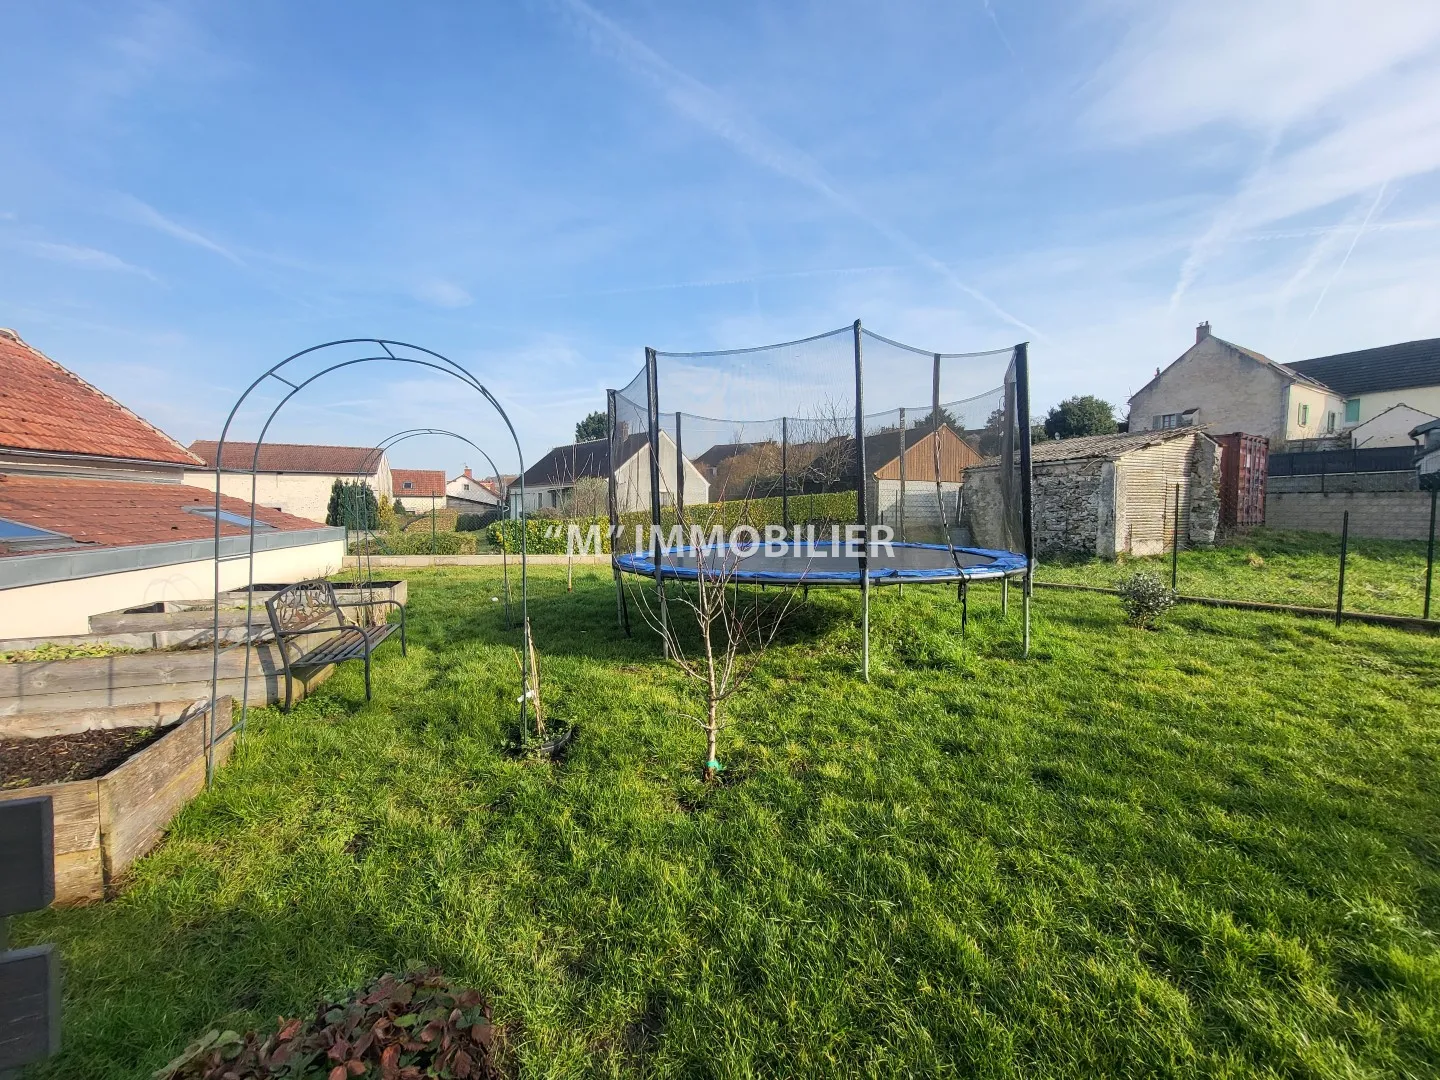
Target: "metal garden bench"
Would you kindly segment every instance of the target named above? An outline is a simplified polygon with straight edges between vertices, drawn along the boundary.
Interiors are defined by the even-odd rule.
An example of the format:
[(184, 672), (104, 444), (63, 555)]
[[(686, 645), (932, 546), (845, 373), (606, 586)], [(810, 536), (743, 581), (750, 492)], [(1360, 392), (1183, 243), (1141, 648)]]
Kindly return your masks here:
[[(292, 677), (294, 668), (318, 667), (363, 658), (365, 666), (365, 691), (367, 700), (371, 699), (371, 657), (377, 647), (398, 629), (403, 656), (406, 650), (405, 607), (398, 601), (387, 599), (369, 601), (366, 606), (394, 606), (400, 610), (401, 618), (399, 624), (384, 622), (368, 627), (345, 620), (332, 583), (324, 580), (309, 580), (286, 586), (265, 602), (274, 640), (281, 657), (285, 676), (285, 712), (292, 706)], [(301, 638), (326, 635), (319, 643), (308, 649), (301, 644)]]

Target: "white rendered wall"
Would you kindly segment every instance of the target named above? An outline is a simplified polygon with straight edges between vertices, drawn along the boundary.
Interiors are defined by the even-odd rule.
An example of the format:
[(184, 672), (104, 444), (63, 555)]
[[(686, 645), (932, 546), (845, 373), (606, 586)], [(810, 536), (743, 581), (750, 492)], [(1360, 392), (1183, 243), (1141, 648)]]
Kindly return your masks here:
[[(203, 560), (79, 579), (45, 583), (0, 590), (0, 639), (74, 635), (89, 633), (89, 616), (160, 601), (190, 601), (208, 599), (214, 595), (213, 561)], [(254, 578), (256, 582), (290, 582), (337, 573), (342, 565), (344, 541), (339, 540), (255, 553)], [(221, 561), (221, 591), (246, 585), (249, 570), (244, 559)]]
[[(277, 508), (287, 513), (319, 523), (325, 524), (334, 479), (352, 480), (355, 478), (307, 474), (275, 473), (257, 473), (255, 501), (258, 506)], [(249, 502), (251, 497), (251, 477), (247, 474), (223, 474), (221, 478), (221, 493)], [(213, 491), (215, 474), (211, 471), (186, 471), (184, 484)], [(389, 476), (388, 471), (378, 476), (362, 478), (383, 497), (392, 497), (388, 491)]]

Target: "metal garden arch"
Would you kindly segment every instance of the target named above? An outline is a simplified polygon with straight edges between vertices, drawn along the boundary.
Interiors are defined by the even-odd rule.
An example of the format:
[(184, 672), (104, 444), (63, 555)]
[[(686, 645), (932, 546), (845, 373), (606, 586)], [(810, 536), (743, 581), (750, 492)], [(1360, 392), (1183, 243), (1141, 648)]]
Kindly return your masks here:
[[(248, 681), (253, 630), (253, 597), (258, 459), (269, 428), (282, 409), (307, 386), (335, 372), (361, 364), (383, 362), (414, 365), (435, 370), (459, 380), (480, 394), (498, 412), (515, 446), (519, 468), (520, 512), (523, 521), (525, 500), (523, 452), (511, 420), (495, 396), (465, 367), (433, 350), (392, 339), (356, 338), (334, 340), (296, 352), (264, 371), (241, 394), (229, 411), (215, 450), (214, 548), (212, 557), (214, 590), (211, 691), (206, 723), (207, 780), (213, 773), (213, 746), (238, 728), (243, 730), (248, 703)], [(251, 476), (249, 528), (246, 554), (247, 572), (245, 633), (240, 645), (245, 651), (240, 718), (222, 732), (215, 731), (221, 645), (220, 625), (221, 525), (221, 476), (225, 473)], [(256, 439), (249, 469), (225, 469), (224, 446), (238, 412), (253, 392), (269, 378), (288, 388), (267, 416)], [(301, 358), (346, 346), (379, 347), (381, 354), (352, 357), (331, 363), (295, 382), (281, 372)], [(521, 525), (521, 625), (528, 628), (528, 607), (526, 561), (526, 529)], [(525, 725), (528, 708), (524, 688), (530, 685), (528, 647), (521, 649), (522, 691), (519, 702), (522, 731)], [(407, 351), (422, 355), (403, 355)]]
[[(445, 429), (425, 428), (413, 428), (394, 433), (377, 443), (363, 461), (364, 469), (353, 474), (354, 479), (358, 481), (372, 469), (389, 449), (409, 439), (424, 436), (443, 436), (453, 438), (469, 446), (482, 456), (491, 469), (492, 474), (498, 478), (501, 474), (492, 458), (484, 449), (466, 437)], [(508, 573), (508, 554), (502, 545), (502, 573), (506, 629), (510, 628), (510, 597)], [(369, 566), (368, 559), (371, 553), (368, 544), (364, 552), (367, 571)]]

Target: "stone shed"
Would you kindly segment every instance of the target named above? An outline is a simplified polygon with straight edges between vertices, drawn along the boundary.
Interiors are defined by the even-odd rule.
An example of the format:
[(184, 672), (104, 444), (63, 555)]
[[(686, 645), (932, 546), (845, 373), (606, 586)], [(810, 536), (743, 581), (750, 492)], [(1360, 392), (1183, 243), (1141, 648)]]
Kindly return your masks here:
[[(1213, 543), (1219, 523), (1220, 446), (1195, 428), (1095, 436), (1037, 443), (1033, 448), (1033, 518), (1037, 555), (1082, 554), (1114, 559), (1118, 554), (1153, 555), (1168, 549), (1173, 538), (1175, 485), (1180, 484), (1180, 535), (1182, 547)], [(962, 518), (976, 546), (1000, 546), (1000, 468), (993, 462), (971, 467), (965, 473)]]

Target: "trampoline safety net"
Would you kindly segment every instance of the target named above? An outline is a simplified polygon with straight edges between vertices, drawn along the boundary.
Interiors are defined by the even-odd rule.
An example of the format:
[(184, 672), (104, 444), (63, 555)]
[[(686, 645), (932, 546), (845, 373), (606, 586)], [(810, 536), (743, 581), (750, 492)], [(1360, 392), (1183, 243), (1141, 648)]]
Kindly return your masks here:
[(1028, 372), (1027, 345), (976, 353), (941, 353), (914, 347), (871, 332), (858, 323), (810, 338), (752, 349), (691, 353), (647, 351), (645, 366), (628, 385), (609, 392), (610, 469), (608, 495), (614, 550), (676, 552), (698, 526), (706, 533), (749, 525), (763, 538), (767, 527), (797, 544), (822, 543), (860, 525), (872, 544), (882, 535), (898, 543), (942, 546), (961, 568), (961, 548), (1017, 553), (1030, 566)]

